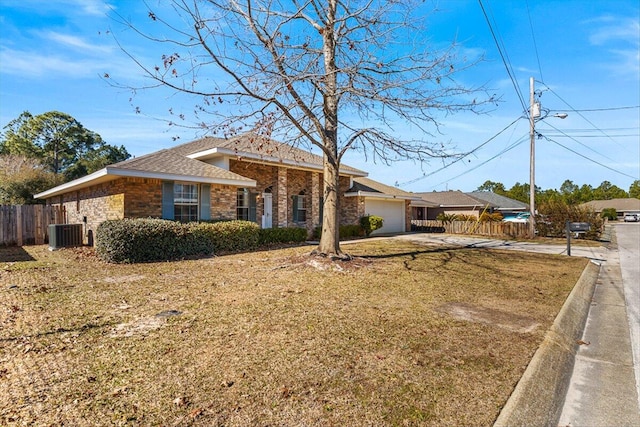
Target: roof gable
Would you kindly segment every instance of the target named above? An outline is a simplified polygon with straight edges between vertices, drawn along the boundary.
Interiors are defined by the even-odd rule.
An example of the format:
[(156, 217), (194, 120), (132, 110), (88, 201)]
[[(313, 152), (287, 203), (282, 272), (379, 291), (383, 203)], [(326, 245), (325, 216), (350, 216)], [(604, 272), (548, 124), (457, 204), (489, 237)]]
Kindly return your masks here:
[(244, 181), (248, 184), (251, 180), (233, 172), (196, 160), (181, 155), (166, 149), (154, 153), (130, 159), (111, 165), (106, 168), (108, 172), (121, 171), (135, 171), (189, 177), (192, 179), (202, 178)]
[[(223, 138), (207, 137), (174, 147), (169, 150), (194, 159), (203, 160), (214, 157), (233, 156), (243, 160), (282, 165), (322, 171), (323, 167), (323, 157), (293, 146), (279, 142), (264, 136), (252, 134), (244, 134), (229, 138)], [(340, 173), (345, 175), (360, 176), (367, 176), (366, 172), (341, 163)]]
[(586, 206), (598, 212), (608, 208), (613, 208), (620, 212), (633, 212), (640, 211), (640, 199), (634, 198), (616, 198), (618, 199), (602, 200), (595, 200), (588, 202), (582, 204), (581, 206)]
[(391, 197), (399, 199), (420, 200), (419, 196), (413, 193), (407, 192), (398, 188), (383, 184), (366, 177), (358, 177), (353, 179), (353, 185), (345, 194), (345, 196), (364, 195), (374, 196), (378, 194), (381, 196)]

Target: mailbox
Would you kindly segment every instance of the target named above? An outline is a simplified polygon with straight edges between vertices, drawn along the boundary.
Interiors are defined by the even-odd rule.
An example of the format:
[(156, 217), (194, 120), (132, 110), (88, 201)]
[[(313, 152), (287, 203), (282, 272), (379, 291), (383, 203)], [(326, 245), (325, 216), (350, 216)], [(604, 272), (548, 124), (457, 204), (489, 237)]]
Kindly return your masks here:
[(590, 224), (586, 222), (570, 222), (569, 225), (569, 231), (572, 232), (586, 232), (590, 231)]

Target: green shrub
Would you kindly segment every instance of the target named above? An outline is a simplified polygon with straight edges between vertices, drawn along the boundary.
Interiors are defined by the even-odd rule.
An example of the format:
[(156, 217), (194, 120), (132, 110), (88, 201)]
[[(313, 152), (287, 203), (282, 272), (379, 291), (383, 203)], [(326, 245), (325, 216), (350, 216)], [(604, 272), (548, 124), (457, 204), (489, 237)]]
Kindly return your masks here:
[(615, 208), (606, 208), (602, 210), (601, 214), (602, 218), (606, 218), (610, 220), (617, 220), (617, 212)]
[(473, 222), (477, 222), (479, 218), (474, 215), (464, 214), (458, 214), (456, 215), (455, 216), (455, 221)]
[(213, 243), (214, 252), (237, 252), (253, 250), (257, 248), (259, 243), (259, 226), (255, 223), (250, 221), (236, 220), (226, 221), (204, 223), (200, 223), (205, 233)]
[(96, 252), (104, 261), (119, 263), (129, 263), (159, 261), (183, 258), (187, 256), (209, 254), (213, 253), (214, 248), (212, 242), (205, 238), (201, 230), (182, 223), (158, 219), (124, 219), (104, 221), (96, 230)]
[(360, 218), (360, 225), (364, 231), (364, 232), (367, 237), (370, 236), (373, 231), (383, 228), (383, 218), (378, 216), (372, 215), (367, 215)]
[(482, 222), (500, 222), (503, 220), (503, 216), (501, 213), (497, 212), (493, 213), (484, 212), (480, 215), (479, 220)]
[(550, 200), (539, 205), (538, 210), (539, 214), (536, 217), (536, 228), (539, 236), (558, 237), (562, 237), (565, 235), (566, 221), (575, 222), (585, 222), (589, 223), (591, 227), (590, 231), (582, 235), (584, 238), (595, 240), (600, 236), (603, 225), (603, 218), (593, 210), (588, 208), (575, 205), (569, 205), (563, 201), (555, 200)]
[(341, 225), (339, 231), (339, 235), (341, 239), (349, 239), (361, 237), (365, 234), (365, 232), (361, 225), (357, 224), (348, 224), (346, 225)]
[(446, 224), (448, 224), (456, 220), (457, 216), (458, 215), (445, 213), (441, 213), (437, 215), (436, 220), (438, 220)]
[(265, 245), (283, 243), (297, 243), (304, 242), (307, 238), (307, 231), (305, 228), (297, 227), (288, 227), (282, 228), (259, 229), (259, 239), (258, 241), (259, 245)]
[[(362, 227), (358, 224), (349, 224), (345, 225), (341, 225), (339, 228), (339, 240), (347, 239), (351, 239), (360, 237), (364, 236), (364, 231)], [(322, 227), (321, 226), (314, 228), (313, 237), (315, 239), (320, 239), (322, 232)]]

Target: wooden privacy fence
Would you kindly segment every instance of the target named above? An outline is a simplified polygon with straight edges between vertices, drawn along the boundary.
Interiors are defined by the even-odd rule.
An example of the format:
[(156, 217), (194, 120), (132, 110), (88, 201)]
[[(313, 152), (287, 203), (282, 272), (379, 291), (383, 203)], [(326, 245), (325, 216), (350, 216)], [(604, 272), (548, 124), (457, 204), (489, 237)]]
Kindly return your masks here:
[(31, 244), (45, 244), (48, 240), (48, 228), (49, 224), (66, 224), (66, 213), (63, 207), (39, 205), (0, 205), (0, 245), (9, 246), (21, 246)]
[(448, 223), (436, 220), (411, 220), (412, 231), (435, 232), (454, 234), (468, 234), (499, 237), (522, 238), (529, 238), (529, 223), (500, 222), (486, 221), (481, 222), (473, 221), (455, 221)]

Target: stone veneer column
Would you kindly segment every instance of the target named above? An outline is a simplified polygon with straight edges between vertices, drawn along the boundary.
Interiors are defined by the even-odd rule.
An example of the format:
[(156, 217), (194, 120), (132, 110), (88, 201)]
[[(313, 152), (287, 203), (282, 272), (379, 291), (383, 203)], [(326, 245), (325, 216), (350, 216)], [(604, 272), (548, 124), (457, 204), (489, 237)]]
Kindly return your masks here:
[(278, 207), (277, 212), (277, 221), (278, 227), (288, 227), (288, 197), (287, 188), (288, 186), (287, 169), (282, 167), (278, 167), (277, 176), (277, 195), (276, 193)]
[(320, 187), (320, 174), (313, 172), (311, 174), (311, 230), (319, 225), (321, 225), (321, 221), (319, 217), (320, 213), (320, 198), (322, 197), (322, 193)]

